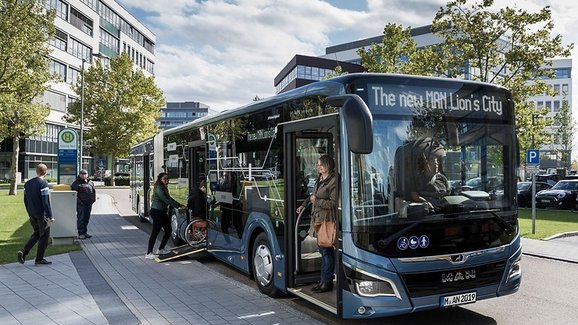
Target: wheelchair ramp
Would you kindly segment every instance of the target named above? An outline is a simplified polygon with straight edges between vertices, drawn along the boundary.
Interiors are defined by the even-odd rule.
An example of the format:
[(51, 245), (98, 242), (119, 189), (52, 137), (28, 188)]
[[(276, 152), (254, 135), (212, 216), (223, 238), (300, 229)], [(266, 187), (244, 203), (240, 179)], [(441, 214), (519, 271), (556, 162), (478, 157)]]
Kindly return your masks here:
[(158, 262), (163, 262), (168, 261), (182, 257), (188, 256), (193, 258), (196, 257), (203, 257), (207, 255), (206, 250), (206, 245), (207, 244), (203, 243), (198, 245), (191, 245), (187, 244), (170, 249), (172, 250), (167, 254), (160, 255), (154, 259)]

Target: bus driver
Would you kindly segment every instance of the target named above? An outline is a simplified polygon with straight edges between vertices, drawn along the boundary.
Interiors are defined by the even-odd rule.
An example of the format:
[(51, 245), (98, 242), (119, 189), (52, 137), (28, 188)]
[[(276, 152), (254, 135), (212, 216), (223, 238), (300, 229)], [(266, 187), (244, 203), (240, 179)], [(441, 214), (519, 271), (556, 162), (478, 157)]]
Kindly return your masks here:
[(415, 189), (410, 193), (411, 201), (421, 203), (426, 203), (431, 211), (439, 210), (441, 204), (441, 200), (444, 196), (449, 195), (449, 191), (448, 180), (441, 170), (441, 159), (446, 156), (446, 152), (438, 142), (430, 138), (426, 138), (417, 141), (416, 145), (420, 150), (416, 157), (417, 171), (418, 171), (416, 180), (414, 184), (416, 185)]

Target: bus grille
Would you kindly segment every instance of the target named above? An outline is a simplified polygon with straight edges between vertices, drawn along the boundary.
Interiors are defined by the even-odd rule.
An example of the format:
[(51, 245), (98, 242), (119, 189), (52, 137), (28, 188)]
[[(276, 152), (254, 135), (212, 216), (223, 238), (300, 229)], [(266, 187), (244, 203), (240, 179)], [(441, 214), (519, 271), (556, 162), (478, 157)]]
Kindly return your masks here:
[[(407, 273), (401, 275), (407, 289), (410, 297), (419, 297), (437, 294), (441, 294), (472, 289), (488, 285), (499, 284), (502, 278), (505, 266), (504, 262), (495, 263), (433, 272), (417, 273)], [(471, 276), (475, 273), (475, 277)]]

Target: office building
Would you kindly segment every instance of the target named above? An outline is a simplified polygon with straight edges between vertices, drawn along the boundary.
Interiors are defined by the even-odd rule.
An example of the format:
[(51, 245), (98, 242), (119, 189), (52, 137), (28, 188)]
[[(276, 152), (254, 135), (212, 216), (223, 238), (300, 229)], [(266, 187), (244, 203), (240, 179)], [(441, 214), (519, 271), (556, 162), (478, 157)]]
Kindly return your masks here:
[[(76, 94), (71, 88), (81, 76), (82, 68), (87, 69), (96, 57), (101, 57), (105, 61), (118, 55), (122, 52), (128, 53), (134, 63), (135, 69), (142, 69), (147, 76), (154, 74), (156, 36), (126, 10), (113, 0), (46, 0), (45, 7), (56, 11), (56, 37), (48, 42), (51, 48), (50, 61), (50, 71), (58, 74), (62, 81), (51, 83), (49, 89), (38, 100), (50, 105), (51, 110), (46, 122), (46, 130), (44, 134), (20, 140), (19, 171), (23, 180), (36, 176), (35, 168), (38, 163), (45, 163), (49, 169), (48, 179), (55, 180), (57, 176), (58, 133), (64, 128), (72, 128), (79, 129), (78, 125), (72, 125), (64, 122), (62, 118), (66, 114), (68, 105), (74, 101), (79, 100), (80, 94)], [(12, 146), (12, 139), (7, 139), (0, 144), (0, 179), (8, 179)], [(85, 147), (82, 159), (82, 168), (93, 171), (95, 166), (89, 148)]]
[(166, 107), (162, 108), (162, 116), (158, 120), (158, 124), (160, 128), (166, 130), (189, 122), (201, 117), (211, 114), (215, 114), (215, 111), (211, 110), (207, 105), (199, 102), (189, 101), (183, 102), (167, 102)]
[(276, 88), (276, 93), (280, 93), (303, 86), (310, 83), (321, 80), (328, 74), (334, 72), (337, 66), (341, 66), (344, 72), (362, 72), (364, 71), (362, 66), (356, 63), (342, 62), (334, 59), (314, 57), (301, 55), (295, 55), (292, 59), (279, 73), (274, 80), (274, 85)]

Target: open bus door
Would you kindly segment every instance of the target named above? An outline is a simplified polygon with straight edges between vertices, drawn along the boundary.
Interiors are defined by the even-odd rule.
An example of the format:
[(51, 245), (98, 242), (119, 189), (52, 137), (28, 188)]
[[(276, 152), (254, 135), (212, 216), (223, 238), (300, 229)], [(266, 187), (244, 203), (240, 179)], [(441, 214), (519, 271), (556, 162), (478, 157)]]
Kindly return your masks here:
[[(340, 279), (338, 275), (333, 291), (322, 293), (315, 293), (310, 290), (319, 282), (321, 266), (321, 258), (315, 238), (311, 237), (308, 232), (311, 219), (310, 208), (306, 209), (299, 215), (295, 212), (297, 208), (312, 192), (318, 175), (317, 166), (317, 160), (323, 154), (330, 154), (336, 162), (336, 172), (338, 169), (338, 130), (339, 124), (337, 114), (284, 124), (284, 130), (286, 197), (286, 228), (285, 239), (287, 271), (287, 291), (337, 315), (341, 313), (341, 300)], [(340, 263), (339, 250), (340, 223), (338, 219), (337, 225), (338, 229), (337, 234), (336, 264)]]
[[(207, 256), (206, 249), (206, 227), (202, 228), (196, 227), (195, 221), (201, 218), (191, 220), (190, 213), (186, 213), (187, 218), (182, 224), (178, 225), (176, 231), (183, 233), (181, 237), (185, 237), (186, 244), (172, 248), (168, 254), (159, 255), (155, 260), (158, 262), (163, 262), (187, 256), (191, 258)], [(188, 166), (189, 170), (189, 194), (193, 187), (197, 187), (202, 179), (206, 179), (206, 142), (202, 139), (188, 144), (187, 159), (190, 162)]]

